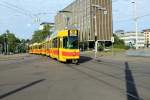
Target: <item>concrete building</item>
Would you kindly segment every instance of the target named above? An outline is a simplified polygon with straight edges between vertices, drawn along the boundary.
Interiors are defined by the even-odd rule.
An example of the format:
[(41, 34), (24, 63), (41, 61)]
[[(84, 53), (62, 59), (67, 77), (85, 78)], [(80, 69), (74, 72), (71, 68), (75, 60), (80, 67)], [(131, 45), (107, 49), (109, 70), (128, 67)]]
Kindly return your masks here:
[(146, 29), (144, 30), (143, 31), (143, 32), (145, 36), (145, 44), (148, 48), (150, 44), (150, 29)]
[(120, 37), (120, 36), (124, 35), (125, 31), (123, 30), (116, 30), (115, 33), (116, 35)]
[(112, 0), (75, 0), (74, 2), (69, 5), (56, 15), (55, 18), (56, 31), (59, 31), (64, 29), (70, 26), (75, 28), (79, 29), (80, 33), (80, 42), (94, 42), (95, 40), (102, 41), (111, 41), (112, 33), (113, 29), (112, 28)]
[[(134, 32), (126, 32), (125, 34), (120, 36), (119, 38), (123, 40), (124, 40), (124, 41), (126, 45), (131, 47), (135, 47), (136, 43), (136, 33)], [(137, 44), (139, 48), (141, 48), (145, 47), (145, 37), (143, 33), (139, 32), (138, 35), (138, 39)]]

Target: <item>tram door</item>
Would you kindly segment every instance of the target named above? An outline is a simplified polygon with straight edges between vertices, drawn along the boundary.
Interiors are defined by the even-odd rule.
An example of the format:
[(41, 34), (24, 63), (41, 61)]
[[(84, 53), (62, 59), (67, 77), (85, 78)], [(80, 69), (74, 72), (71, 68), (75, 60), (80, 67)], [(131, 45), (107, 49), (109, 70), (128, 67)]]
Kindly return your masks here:
[(58, 50), (57, 55), (58, 53), (57, 59), (59, 59), (60, 49), (60, 38), (58, 36), (57, 41), (57, 48)]
[(58, 53), (59, 57), (58, 59), (60, 59), (62, 55), (61, 54), (63, 46), (63, 38), (61, 37), (58, 38), (58, 42), (59, 46), (58, 44), (59, 51), (59, 55)]

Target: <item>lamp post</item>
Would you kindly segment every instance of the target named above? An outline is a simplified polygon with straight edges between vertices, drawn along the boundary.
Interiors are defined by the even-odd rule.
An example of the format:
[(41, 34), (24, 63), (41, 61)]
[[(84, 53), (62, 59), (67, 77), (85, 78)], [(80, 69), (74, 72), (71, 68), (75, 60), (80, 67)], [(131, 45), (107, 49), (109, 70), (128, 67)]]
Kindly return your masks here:
[(99, 5), (93, 5), (91, 6), (96, 8), (94, 14), (95, 28), (95, 58), (97, 58), (97, 53), (98, 49), (97, 51), (98, 46), (97, 33), (97, 17), (96, 16), (97, 10), (103, 11), (104, 15), (106, 15), (108, 13), (106, 9), (106, 8), (103, 7)]
[(136, 37), (136, 41), (135, 44), (137, 50), (138, 48), (138, 22), (137, 9), (137, 0), (135, 0), (132, 2), (134, 5), (134, 15), (135, 27)]

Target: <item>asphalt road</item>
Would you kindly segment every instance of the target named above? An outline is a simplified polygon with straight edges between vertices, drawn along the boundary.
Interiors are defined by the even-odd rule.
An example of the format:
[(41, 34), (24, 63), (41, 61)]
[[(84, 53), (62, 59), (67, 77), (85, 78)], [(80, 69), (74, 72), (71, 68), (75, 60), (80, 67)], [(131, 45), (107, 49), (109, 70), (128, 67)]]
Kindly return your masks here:
[(111, 57), (103, 58), (104, 57), (93, 59), (83, 54), (80, 60), (80, 64), (78, 65), (61, 63), (53, 59), (47, 57), (34, 55), (25, 55), (20, 57), (16, 57), (16, 59), (0, 60), (0, 100), (150, 100), (150, 63), (148, 59), (143, 58), (139, 59), (135, 58), (136, 57), (123, 60), (121, 58), (116, 60)]

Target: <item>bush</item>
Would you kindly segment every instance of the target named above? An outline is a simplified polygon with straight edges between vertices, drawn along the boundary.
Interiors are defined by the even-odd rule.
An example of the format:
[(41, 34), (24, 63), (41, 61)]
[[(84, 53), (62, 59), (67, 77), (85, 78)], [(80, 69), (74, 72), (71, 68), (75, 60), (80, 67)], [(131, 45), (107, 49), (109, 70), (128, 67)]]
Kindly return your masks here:
[(130, 49), (130, 46), (125, 46), (126, 51), (127, 50)]
[(103, 51), (104, 49), (105, 48), (101, 45), (98, 46), (98, 51)]
[(125, 46), (125, 44), (123, 40), (119, 39), (119, 37), (118, 36), (114, 34), (114, 38), (115, 40), (114, 44), (114, 48), (125, 49), (129, 49), (129, 47), (127, 46)]

